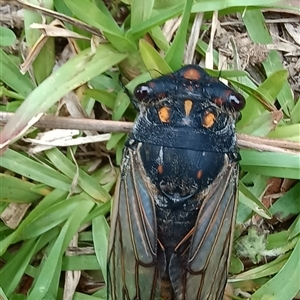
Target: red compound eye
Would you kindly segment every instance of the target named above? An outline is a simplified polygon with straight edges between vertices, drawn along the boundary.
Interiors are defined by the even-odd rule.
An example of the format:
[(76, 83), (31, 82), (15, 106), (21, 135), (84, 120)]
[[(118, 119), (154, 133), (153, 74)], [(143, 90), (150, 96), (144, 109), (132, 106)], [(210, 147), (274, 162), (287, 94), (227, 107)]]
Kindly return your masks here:
[(147, 98), (150, 93), (152, 92), (152, 87), (151, 89), (148, 85), (142, 84), (141, 84), (137, 86), (134, 91), (134, 95), (138, 101), (142, 101), (146, 98)]
[(229, 94), (226, 100), (227, 104), (228, 105), (234, 109), (236, 111), (240, 111), (244, 108), (245, 104), (245, 99), (241, 94), (237, 93), (232, 93), (230, 94)]

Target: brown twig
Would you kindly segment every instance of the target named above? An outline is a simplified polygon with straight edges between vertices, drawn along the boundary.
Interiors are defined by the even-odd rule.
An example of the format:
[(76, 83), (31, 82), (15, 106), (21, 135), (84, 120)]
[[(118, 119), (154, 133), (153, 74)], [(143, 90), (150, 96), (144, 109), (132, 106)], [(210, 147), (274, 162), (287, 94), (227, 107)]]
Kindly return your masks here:
[[(43, 129), (47, 128), (52, 129), (68, 129), (87, 130), (105, 132), (118, 132), (129, 133), (132, 129), (133, 123), (129, 122), (114, 121), (108, 120), (82, 119), (76, 119), (67, 117), (47, 116), (43, 116), (40, 120), (35, 123), (35, 127)], [(237, 134), (238, 140), (238, 145), (243, 148), (253, 149), (259, 151), (264, 151), (284, 153), (290, 153), (299, 154), (300, 148), (300, 143), (292, 141), (283, 140), (252, 136), (244, 134)], [(4, 126), (14, 114), (12, 113), (0, 112), (0, 126)]]

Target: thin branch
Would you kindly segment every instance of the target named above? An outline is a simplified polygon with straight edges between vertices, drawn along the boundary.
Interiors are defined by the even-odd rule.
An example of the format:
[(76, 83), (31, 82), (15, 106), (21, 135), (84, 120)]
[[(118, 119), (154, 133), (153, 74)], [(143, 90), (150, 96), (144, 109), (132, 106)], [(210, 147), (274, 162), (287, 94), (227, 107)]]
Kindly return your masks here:
[[(40, 120), (36, 122), (34, 126), (38, 128), (45, 129), (45, 128), (52, 129), (66, 129), (89, 130), (93, 130), (103, 132), (120, 132), (129, 133), (132, 128), (132, 123), (128, 122), (114, 121), (106, 120), (84, 119), (76, 119), (68, 117), (48, 116), (42, 116)], [(8, 121), (15, 113), (0, 112), (0, 124), (1, 126), (5, 125)]]
[[(47, 128), (50, 129), (68, 129), (87, 130), (111, 133), (112, 132), (118, 132), (129, 133), (132, 129), (133, 123), (127, 122), (106, 120), (84, 119), (76, 119), (68, 117), (48, 116), (43, 116), (40, 120), (35, 123), (35, 127), (43, 129)], [(300, 144), (299, 142), (253, 136), (237, 133), (238, 141), (238, 145), (243, 148), (253, 149), (259, 151), (264, 151), (284, 153), (288, 153), (299, 154), (300, 148)], [(0, 126), (4, 126), (14, 114), (12, 113), (0, 112)]]

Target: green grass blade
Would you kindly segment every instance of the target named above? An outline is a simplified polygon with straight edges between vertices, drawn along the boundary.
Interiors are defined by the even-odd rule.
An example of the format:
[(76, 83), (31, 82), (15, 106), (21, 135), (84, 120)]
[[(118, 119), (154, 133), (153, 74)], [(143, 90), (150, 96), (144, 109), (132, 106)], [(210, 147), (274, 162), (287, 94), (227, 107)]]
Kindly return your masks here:
[(52, 282), (54, 276), (59, 273), (57, 269), (62, 269), (60, 264), (62, 257), (63, 253), (68, 245), (71, 239), (77, 231), (83, 220), (87, 215), (94, 205), (94, 201), (83, 199), (80, 203), (78, 202), (75, 208), (64, 225), (61, 231), (59, 236), (55, 242), (48, 257), (44, 264), (39, 276), (35, 282), (34, 286), (28, 297), (29, 300), (43, 299), (47, 294)]
[(26, 242), (16, 254), (15, 254), (13, 259), (6, 263), (3, 268), (0, 269), (1, 286), (6, 294), (7, 296), (11, 296), (21, 279), (24, 273), (27, 266), (36, 250), (36, 239), (33, 239)]
[[(247, 10), (243, 15), (243, 20), (246, 27), (249, 35), (255, 43), (266, 44), (272, 44), (272, 38), (267, 28), (263, 14), (260, 10)], [(278, 96), (278, 100), (284, 112), (289, 115), (294, 106), (294, 101), (292, 93), (289, 85), (286, 79), (283, 87), (280, 92)], [(282, 61), (277, 51), (272, 50), (269, 54), (267, 59), (263, 63), (267, 76), (268, 76), (278, 70), (283, 70)]]
[[(13, 150), (9, 149), (5, 153), (0, 160), (0, 166), (21, 175), (36, 181), (62, 190), (69, 191), (71, 184), (71, 180), (67, 177), (59, 172), (48, 166), (43, 165), (28, 157)], [(81, 189), (77, 189), (78, 192)]]
[(43, 212), (29, 224), (25, 227), (19, 235), (17, 240), (26, 240), (40, 235), (48, 231), (67, 220), (68, 218), (76, 208), (78, 205), (83, 204), (87, 201), (94, 201), (89, 197), (82, 193), (82, 194), (65, 199), (51, 206)]
[(242, 169), (246, 171), (272, 177), (289, 178), (296, 179), (300, 179), (300, 163), (299, 154), (292, 154), (269, 152), (259, 152), (251, 150), (241, 150), (241, 154), (242, 158), (241, 163)]
[(13, 45), (16, 39), (16, 37), (13, 31), (8, 28), (1, 26), (0, 27), (0, 45), (1, 47), (5, 47)]
[(123, 33), (122, 31), (113, 18), (100, 10), (92, 1), (70, 0), (63, 0), (72, 13), (78, 18), (83, 21), (90, 25), (95, 27), (105, 32), (122, 37)]
[(300, 212), (300, 183), (298, 183), (288, 191), (281, 197), (271, 206), (270, 211), (276, 218), (282, 222), (283, 222), (288, 219), (299, 214)]
[(0, 255), (4, 255), (3, 254), (11, 244), (16, 242), (16, 241), (20, 239), (20, 237), (24, 231), (27, 226), (33, 223), (33, 219), (34, 220), (40, 216), (47, 208), (58, 201), (65, 198), (67, 195), (66, 191), (54, 190), (42, 200), (38, 206), (33, 209), (17, 228), (15, 231), (14, 231), (9, 235), (3, 239), (1, 240), (0, 247)]
[(91, 49), (86, 49), (71, 59), (55, 72), (48, 77), (41, 85), (32, 92), (22, 104), (14, 115), (5, 126), (0, 137), (0, 145), (3, 144), (19, 135), (24, 129), (32, 118), (40, 114), (45, 112), (64, 96), (64, 95), (98, 75), (102, 73), (125, 58), (127, 54), (121, 54), (116, 51), (109, 45), (99, 45), (95, 52), (91, 51)]
[(252, 295), (251, 300), (267, 300), (271, 299), (278, 300), (288, 300), (293, 299), (295, 295), (299, 292), (300, 288), (300, 282), (299, 278), (300, 270), (299, 258), (300, 248), (300, 238), (297, 243), (286, 263), (282, 268), (276, 275), (260, 288)]
[(162, 74), (167, 74), (172, 72), (172, 70), (170, 67), (156, 50), (153, 46), (151, 46), (148, 42), (144, 40), (140, 40), (139, 45), (141, 56), (146, 67), (151, 75), (152, 79), (158, 77)]
[(8, 86), (17, 92), (25, 98), (26, 97), (27, 97), (34, 88), (34, 86), (30, 79), (29, 79), (27, 75), (22, 75), (18, 67), (2, 49), (0, 49), (0, 70), (1, 68), (0, 76), (0, 80), (2, 81)]
[(285, 264), (290, 254), (285, 254), (268, 263), (265, 264), (249, 270), (242, 273), (233, 277), (233, 278), (229, 279), (230, 282), (235, 282), (260, 278), (272, 275), (277, 273)]
[(189, 20), (192, 7), (193, 3), (193, 0), (187, 0), (184, 9), (180, 26), (176, 33), (176, 35), (172, 44), (165, 56), (165, 60), (173, 70), (178, 70), (182, 64), (183, 57), (186, 44), (186, 38), (189, 24)]
[(157, 14), (153, 14), (153, 16), (149, 19), (138, 26), (132, 28), (131, 33), (132, 34), (134, 39), (136, 40), (143, 37), (143, 36), (153, 28), (162, 24), (166, 21), (170, 19), (179, 15), (183, 10), (184, 6), (183, 4), (179, 4), (179, 5), (172, 6), (166, 9), (161, 11)]
[[(32, 73), (38, 85), (51, 74), (55, 61), (55, 51), (54, 38), (49, 37), (39, 52), (32, 64)], [(43, 20), (42, 16), (38, 13), (31, 10), (24, 10), (24, 25), (26, 41), (27, 46), (29, 51), (31, 51), (36, 43), (42, 35), (39, 30), (30, 28), (33, 23), (42, 24)], [(53, 9), (53, 0), (44, 0), (42, 7), (49, 9)], [(34, 4), (40, 5), (39, 1), (33, 1)], [(50, 23), (51, 19), (47, 16), (46, 20)]]
[[(97, 180), (92, 177), (79, 168), (78, 173), (79, 171), (79, 176), (77, 180), (78, 185), (88, 194), (95, 199), (99, 201), (104, 202), (108, 201), (111, 197), (107, 191), (97, 182)], [(76, 166), (65, 156), (56, 148), (54, 148), (45, 152), (47, 156), (54, 166), (72, 180), (77, 171), (76, 170)]]
[(267, 219), (271, 219), (272, 215), (268, 209), (264, 206), (262, 202), (260, 202), (258, 198), (241, 182), (239, 184), (239, 201), (249, 207), (259, 215)]
[(102, 273), (104, 277), (106, 283), (106, 277), (107, 255), (108, 243), (109, 231), (109, 227), (105, 218), (103, 215), (101, 215), (93, 219), (92, 223), (93, 233), (93, 238), (95, 251), (98, 263), (99, 263)]
[(0, 185), (1, 189), (0, 198), (1, 201), (5, 201), (21, 203), (31, 203), (42, 198), (42, 195), (37, 191), (35, 192), (36, 185), (27, 181), (8, 175), (4, 174), (0, 174)]
[(280, 2), (277, 0), (247, 0), (243, 1), (235, 0), (225, 0), (227, 1), (219, 0), (202, 0), (195, 3), (194, 3), (192, 11), (193, 13), (198, 12), (206, 12), (231, 8), (241, 7), (241, 11), (243, 11), (248, 6), (263, 7), (274, 4)]
[(131, 6), (131, 27), (137, 27), (145, 21), (151, 16), (154, 3), (154, 1), (152, 0), (133, 0)]
[(2, 288), (0, 286), (0, 297), (2, 297), (1, 300), (8, 300), (8, 299), (4, 292)]

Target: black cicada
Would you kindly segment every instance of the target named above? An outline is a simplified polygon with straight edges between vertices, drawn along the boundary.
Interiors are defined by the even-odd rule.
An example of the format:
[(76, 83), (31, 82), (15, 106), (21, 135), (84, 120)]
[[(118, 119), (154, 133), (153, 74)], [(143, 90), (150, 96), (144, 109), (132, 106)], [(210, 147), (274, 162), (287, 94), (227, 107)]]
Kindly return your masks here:
[(138, 111), (138, 115), (132, 132), (127, 140), (112, 213), (110, 242), (108, 256), (108, 299), (121, 300), (179, 299), (184, 300), (222, 300), (226, 283), (237, 197), (239, 155), (236, 140), (235, 124), (245, 103), (243, 96), (209, 75), (200, 66), (188, 65), (174, 73), (157, 78), (137, 86), (131, 100)]

